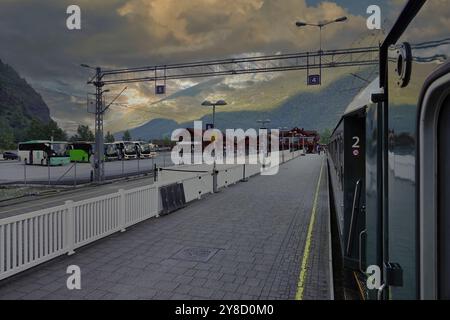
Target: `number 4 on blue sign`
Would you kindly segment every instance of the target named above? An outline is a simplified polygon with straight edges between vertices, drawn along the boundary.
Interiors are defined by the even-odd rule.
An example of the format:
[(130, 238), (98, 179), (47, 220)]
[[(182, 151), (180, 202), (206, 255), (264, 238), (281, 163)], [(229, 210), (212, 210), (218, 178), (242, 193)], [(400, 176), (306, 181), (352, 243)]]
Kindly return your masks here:
[(165, 85), (157, 85), (156, 88), (156, 94), (159, 95), (164, 95), (166, 93), (166, 89)]
[(321, 76), (319, 75), (309, 75), (308, 78), (308, 85), (312, 86), (315, 85), (320, 85), (321, 83)]

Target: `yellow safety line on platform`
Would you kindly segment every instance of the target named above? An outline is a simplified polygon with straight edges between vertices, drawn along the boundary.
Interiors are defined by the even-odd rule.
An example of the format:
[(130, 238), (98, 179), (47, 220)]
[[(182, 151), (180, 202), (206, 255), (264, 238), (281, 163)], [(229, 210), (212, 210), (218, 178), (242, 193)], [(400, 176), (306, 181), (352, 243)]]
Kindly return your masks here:
[(311, 243), (313, 230), (314, 229), (315, 219), (317, 208), (318, 196), (319, 194), (324, 162), (322, 162), (321, 168), (314, 199), (311, 217), (310, 221), (304, 250), (301, 267), (301, 270), (297, 287), (297, 291), (296, 295), (295, 300), (303, 300), (304, 289), (307, 271), (307, 269), (310, 252)]

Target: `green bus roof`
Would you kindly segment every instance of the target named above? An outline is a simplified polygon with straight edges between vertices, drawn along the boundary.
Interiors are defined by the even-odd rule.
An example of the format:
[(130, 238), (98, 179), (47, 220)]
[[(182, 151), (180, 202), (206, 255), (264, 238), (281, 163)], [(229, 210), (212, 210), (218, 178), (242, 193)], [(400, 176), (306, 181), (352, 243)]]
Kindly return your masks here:
[(21, 142), (18, 144), (47, 144), (45, 143), (54, 144), (68, 144), (68, 142), (64, 141), (59, 141), (41, 140), (31, 140), (33, 141)]

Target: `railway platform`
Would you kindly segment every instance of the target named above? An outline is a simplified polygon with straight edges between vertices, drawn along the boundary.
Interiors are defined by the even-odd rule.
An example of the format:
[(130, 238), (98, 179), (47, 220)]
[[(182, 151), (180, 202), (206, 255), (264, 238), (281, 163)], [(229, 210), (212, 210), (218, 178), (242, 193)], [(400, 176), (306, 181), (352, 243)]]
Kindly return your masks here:
[[(277, 176), (257, 176), (246, 182), (239, 183), (207, 196), (170, 215), (149, 219), (128, 229), (122, 233), (117, 233), (77, 250), (74, 255), (60, 257), (11, 277), (0, 282), (0, 299), (88, 299), (180, 299), (184, 300), (211, 299), (233, 300), (238, 299), (258, 300), (273, 299), (318, 299), (325, 300), (333, 298), (332, 272), (331, 267), (329, 214), (327, 193), (326, 162), (323, 156), (309, 155), (305, 157), (299, 157), (282, 165)], [(72, 265), (80, 266), (81, 274), (81, 290), (68, 290), (66, 283), (68, 277), (67, 268)]]

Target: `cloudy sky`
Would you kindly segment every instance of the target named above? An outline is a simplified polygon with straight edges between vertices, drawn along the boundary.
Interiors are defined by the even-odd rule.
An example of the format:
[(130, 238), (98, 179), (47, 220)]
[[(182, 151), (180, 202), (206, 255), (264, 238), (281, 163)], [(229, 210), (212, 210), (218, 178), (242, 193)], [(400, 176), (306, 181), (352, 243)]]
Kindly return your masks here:
[[(384, 28), (388, 29), (405, 0), (351, 0), (329, 1), (306, 0), (79, 0), (0, 0), (0, 60), (11, 65), (40, 92), (51, 109), (53, 117), (65, 127), (71, 129), (76, 126), (77, 122), (93, 120), (86, 112), (86, 92), (90, 89), (85, 83), (92, 71), (78, 67), (82, 63), (109, 68), (157, 65), (244, 55), (286, 53), (318, 49), (317, 32), (313, 29), (297, 29), (293, 23), (299, 19), (310, 22), (332, 19), (345, 15), (349, 17), (348, 23), (335, 25), (324, 32), (324, 47), (330, 49), (354, 46), (371, 32), (366, 27), (366, 8), (372, 4), (379, 4), (383, 11)], [(153, 89), (142, 85), (130, 87), (122, 101), (129, 105), (149, 105), (158, 99), (153, 94)], [(82, 31), (71, 31), (66, 28), (66, 8), (71, 4), (80, 5), (82, 12)], [(169, 94), (198, 82), (187, 80), (170, 83)]]

